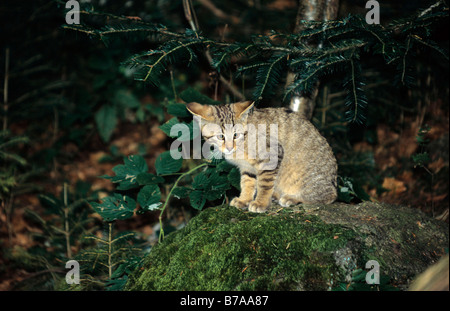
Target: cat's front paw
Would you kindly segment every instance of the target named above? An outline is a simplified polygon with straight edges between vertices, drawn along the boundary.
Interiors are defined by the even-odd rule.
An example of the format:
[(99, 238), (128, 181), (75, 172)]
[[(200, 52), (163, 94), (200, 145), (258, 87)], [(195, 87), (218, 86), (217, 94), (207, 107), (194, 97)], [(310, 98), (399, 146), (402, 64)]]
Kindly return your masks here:
[(279, 200), (278, 203), (283, 207), (288, 207), (296, 205), (300, 203), (300, 200), (292, 196), (287, 195), (283, 195)]
[(242, 200), (237, 197), (235, 197), (230, 203), (230, 205), (236, 207), (240, 209), (246, 209), (249, 203)]
[(261, 203), (257, 201), (254, 201), (249, 204), (249, 211), (252, 212), (258, 213), (262, 213), (266, 212), (269, 206), (268, 204), (261, 204)]

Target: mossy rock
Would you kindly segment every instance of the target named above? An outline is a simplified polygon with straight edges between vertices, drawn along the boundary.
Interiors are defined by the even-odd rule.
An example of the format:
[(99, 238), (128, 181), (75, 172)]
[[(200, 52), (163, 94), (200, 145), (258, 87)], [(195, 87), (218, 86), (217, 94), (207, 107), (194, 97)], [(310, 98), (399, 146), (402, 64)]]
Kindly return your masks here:
[(341, 284), (350, 284), (355, 271), (365, 268), (365, 263), (369, 260), (379, 261), (381, 274), (387, 277), (392, 285), (402, 288), (406, 287), (414, 276), (423, 271), (448, 250), (448, 224), (437, 221), (414, 209), (369, 202), (365, 202), (358, 205), (336, 203), (329, 205), (300, 205), (294, 208), (284, 209), (274, 204), (268, 213), (260, 214), (245, 212), (229, 206), (208, 208), (192, 219), (186, 227), (167, 236), (163, 242), (155, 246), (144, 260), (143, 265), (130, 276), (126, 285), (126, 290), (330, 290)]

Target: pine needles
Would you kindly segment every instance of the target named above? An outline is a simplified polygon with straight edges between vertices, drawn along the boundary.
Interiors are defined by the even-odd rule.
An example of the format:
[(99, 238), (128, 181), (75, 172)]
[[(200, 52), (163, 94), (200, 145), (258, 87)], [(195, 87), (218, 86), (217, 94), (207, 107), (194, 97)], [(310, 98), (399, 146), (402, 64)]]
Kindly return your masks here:
[(113, 35), (120, 35), (141, 32), (154, 35), (150, 39), (160, 42), (158, 48), (135, 55), (128, 59), (125, 64), (135, 68), (137, 80), (157, 85), (169, 66), (190, 65), (207, 49), (212, 51), (212, 65), (219, 73), (230, 69), (230, 64), (240, 63), (236, 72), (236, 77), (254, 75), (256, 80), (251, 98), (256, 101), (266, 100), (272, 97), (284, 79), (283, 73), (290, 70), (296, 74), (294, 81), (284, 89), (283, 101), (287, 101), (295, 93), (310, 93), (320, 78), (331, 76), (338, 81), (343, 81), (342, 87), (347, 91), (347, 97), (345, 102), (347, 122), (362, 124), (366, 120), (365, 112), (369, 103), (364, 91), (364, 84), (361, 73), (367, 64), (363, 62), (361, 56), (381, 57), (387, 67), (395, 69), (397, 73), (393, 80), (397, 85), (409, 87), (413, 85), (412, 67), (415, 61), (416, 49), (424, 49), (441, 57), (448, 63), (448, 52), (431, 39), (436, 26), (444, 19), (448, 18), (448, 8), (444, 2), (439, 1), (428, 8), (410, 17), (395, 21), (388, 25), (367, 24), (363, 16), (350, 15), (339, 20), (318, 22), (314, 21), (302, 21), (304, 30), (296, 34), (285, 34), (273, 32), (268, 35), (254, 35), (250, 43), (225, 42), (204, 37), (196, 31), (188, 30), (184, 33), (171, 32), (163, 25), (155, 25), (141, 21), (131, 21), (125, 17), (119, 17), (92, 11), (83, 11), (83, 14), (107, 17), (114, 20), (113, 24), (97, 29), (87, 25), (64, 27), (100, 37), (103, 40)]
[(149, 82), (156, 86), (159, 85), (160, 77), (169, 65), (174, 64), (183, 60), (187, 61), (187, 65), (197, 60), (195, 49), (195, 46), (201, 46), (213, 42), (210, 40), (196, 39), (183, 41), (177, 40), (172, 40), (165, 43), (158, 50), (154, 50), (141, 54), (135, 55), (124, 63), (127, 64), (131, 67), (138, 67), (135, 76), (136, 80), (145, 82)]

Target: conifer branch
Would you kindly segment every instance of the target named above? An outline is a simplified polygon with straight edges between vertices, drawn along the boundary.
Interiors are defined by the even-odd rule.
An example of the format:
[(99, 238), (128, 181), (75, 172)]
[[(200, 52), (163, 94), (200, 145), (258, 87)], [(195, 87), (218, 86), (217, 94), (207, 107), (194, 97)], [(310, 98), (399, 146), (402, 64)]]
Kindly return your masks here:
[(206, 41), (200, 41), (198, 42), (196, 41), (185, 43), (179, 41), (180, 45), (176, 46), (168, 51), (163, 51), (161, 56), (154, 62), (150, 65), (146, 65), (150, 68), (142, 81), (147, 81), (153, 70), (153, 69), (165, 60), (169, 58), (171, 54), (175, 53), (176, 52), (180, 49), (184, 48), (188, 50), (191, 56), (190, 61), (192, 60), (192, 54), (189, 50), (188, 47), (196, 44), (205, 44), (213, 42), (213, 41), (208, 40)]
[(284, 54), (276, 58), (275, 58), (273, 62), (270, 62), (268, 66), (263, 66), (258, 69), (257, 78), (257, 85), (254, 94), (254, 98), (257, 100), (261, 100), (264, 93), (267, 92), (267, 89), (271, 89), (279, 82), (280, 76), (280, 71), (283, 61), (287, 59), (288, 55)]
[(447, 53), (442, 49), (434, 42), (431, 40), (425, 41), (420, 37), (416, 35), (412, 35), (412, 37), (411, 38), (429, 48), (436, 51), (448, 61), (449, 61), (448, 51)]
[[(385, 26), (367, 24), (362, 16), (350, 15), (339, 20), (315, 21), (299, 21), (299, 33), (283, 34), (272, 31), (269, 35), (255, 35), (249, 43), (235, 42), (224, 42), (204, 37), (200, 34), (190, 0), (184, 0), (186, 18), (192, 29), (182, 33), (171, 32), (164, 26), (151, 24), (122, 17), (115, 17), (105, 13), (91, 12), (85, 9), (85, 15), (103, 16), (120, 23), (97, 29), (85, 25), (64, 27), (99, 37), (103, 40), (114, 34), (136, 33), (140, 31), (154, 33), (162, 42), (157, 49), (133, 56), (127, 61), (128, 65), (138, 68), (136, 79), (158, 84), (162, 73), (171, 65), (194, 62), (198, 53), (204, 53), (210, 65), (220, 73), (229, 67), (231, 61), (245, 61), (236, 72), (237, 76), (244, 73), (256, 74), (256, 81), (253, 93), (254, 101), (270, 97), (281, 81), (280, 74), (288, 70), (299, 73), (286, 83), (284, 99), (298, 92), (311, 93), (320, 77), (330, 74), (343, 74), (345, 69), (349, 70), (346, 89), (349, 93), (347, 114), (349, 121), (361, 121), (363, 117), (362, 111), (366, 101), (358, 72), (362, 61), (353, 57), (363, 53), (381, 54), (386, 66), (396, 66), (397, 73), (396, 79), (406, 86), (410, 86), (409, 62), (413, 61), (416, 54), (415, 50), (420, 47), (436, 52), (448, 61), (448, 51), (431, 40), (434, 26), (443, 19), (448, 18), (448, 7), (440, 0), (428, 8), (410, 17), (395, 21)], [(230, 80), (219, 74), (220, 81), (239, 101), (245, 97)]]
[(304, 92), (308, 93), (311, 89), (315, 82), (320, 76), (324, 74), (326, 70), (339, 64), (348, 62), (348, 59), (341, 56), (336, 56), (326, 62), (319, 62), (309, 63), (305, 66), (310, 70), (300, 75), (296, 79), (296, 81), (287, 87), (284, 98), (283, 100), (293, 93), (295, 91)]
[(412, 37), (408, 36), (407, 44), (406, 45), (406, 49), (402, 59), (402, 66), (401, 79), (401, 83), (405, 85), (405, 81), (406, 67), (406, 59), (410, 46), (411, 38)]

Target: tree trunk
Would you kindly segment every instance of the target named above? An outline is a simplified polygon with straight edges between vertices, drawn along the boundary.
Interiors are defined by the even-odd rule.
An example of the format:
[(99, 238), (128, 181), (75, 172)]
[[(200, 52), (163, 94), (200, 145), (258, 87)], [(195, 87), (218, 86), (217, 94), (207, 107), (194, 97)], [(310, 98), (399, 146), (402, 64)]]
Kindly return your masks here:
[[(302, 20), (313, 21), (323, 21), (336, 19), (339, 6), (339, 0), (300, 0), (295, 24), (294, 33), (300, 33), (303, 29)], [(312, 116), (315, 106), (315, 102), (318, 92), (319, 82), (317, 82), (313, 92), (311, 94), (297, 93), (292, 96), (290, 103), (290, 109), (294, 111), (299, 112), (309, 120)], [(296, 73), (289, 72), (286, 79), (286, 87), (294, 81)]]

